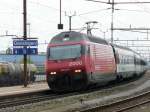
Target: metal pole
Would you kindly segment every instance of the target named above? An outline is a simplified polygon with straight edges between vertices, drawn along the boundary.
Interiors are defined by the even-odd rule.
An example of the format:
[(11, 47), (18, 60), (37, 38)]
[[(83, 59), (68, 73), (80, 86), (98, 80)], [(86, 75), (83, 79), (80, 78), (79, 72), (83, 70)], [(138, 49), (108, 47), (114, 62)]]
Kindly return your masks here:
[(69, 16), (69, 31), (71, 31), (71, 20), (72, 16)]
[(60, 1), (60, 25), (61, 23), (61, 0)]
[[(31, 80), (30, 77), (31, 73), (29, 72), (31, 72), (30, 67), (31, 62), (30, 64), (31, 60), (30, 62), (30, 53), (28, 59), (29, 57), (28, 61), (29, 59), (29, 64), (27, 64), (28, 72), (28, 82), (32, 81)], [(30, 32), (31, 32), (30, 24), (31, 25), (30, 23), (27, 23), (28, 27), (28, 38), (31, 38)], [(29, 48), (30, 50), (30, 45)]]
[(90, 22), (85, 23), (87, 24), (87, 35), (91, 34), (91, 33), (90, 24), (89, 26)]
[(147, 41), (148, 39), (149, 31), (147, 29)]
[(76, 12), (75, 11), (73, 15), (67, 15), (65, 11), (65, 16), (68, 16), (69, 20), (69, 31), (73, 30), (72, 29), (71, 26), (72, 28), (72, 17), (75, 16), (76, 16)]
[[(27, 21), (27, 5), (26, 0), (23, 0), (23, 31), (24, 31), (23, 35), (24, 33), (23, 38), (25, 40), (27, 40), (27, 25), (26, 27), (27, 23), (26, 25)], [(28, 83), (27, 76), (27, 55), (25, 52), (24, 57), (24, 87), (27, 87)], [(24, 47), (25, 51), (27, 48), (28, 47)]]
[(114, 23), (113, 24), (114, 19), (113, 21), (114, 17), (113, 18), (114, 14), (113, 16), (114, 12), (114, 0), (112, 0), (112, 8), (111, 21), (111, 43), (113, 43), (113, 29), (114, 25), (113, 27)]

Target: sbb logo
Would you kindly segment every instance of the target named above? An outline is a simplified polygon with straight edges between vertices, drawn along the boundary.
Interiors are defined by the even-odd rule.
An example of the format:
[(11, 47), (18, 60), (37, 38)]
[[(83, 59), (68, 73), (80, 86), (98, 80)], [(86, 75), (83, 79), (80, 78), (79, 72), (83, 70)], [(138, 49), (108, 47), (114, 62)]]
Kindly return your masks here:
[(82, 65), (82, 62), (80, 61), (76, 62), (71, 62), (70, 61), (69, 66), (75, 66)]

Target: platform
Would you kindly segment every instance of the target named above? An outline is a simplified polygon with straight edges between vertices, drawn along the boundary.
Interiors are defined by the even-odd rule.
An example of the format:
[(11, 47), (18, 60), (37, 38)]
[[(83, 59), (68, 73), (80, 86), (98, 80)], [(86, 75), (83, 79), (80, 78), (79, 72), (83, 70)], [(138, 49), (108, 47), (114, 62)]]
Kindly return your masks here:
[(41, 91), (46, 90), (50, 89), (49, 88), (46, 82), (39, 82), (41, 83), (37, 83), (29, 84), (26, 88), (22, 85), (9, 87), (0, 87), (0, 97), (5, 96), (14, 95), (28, 93)]

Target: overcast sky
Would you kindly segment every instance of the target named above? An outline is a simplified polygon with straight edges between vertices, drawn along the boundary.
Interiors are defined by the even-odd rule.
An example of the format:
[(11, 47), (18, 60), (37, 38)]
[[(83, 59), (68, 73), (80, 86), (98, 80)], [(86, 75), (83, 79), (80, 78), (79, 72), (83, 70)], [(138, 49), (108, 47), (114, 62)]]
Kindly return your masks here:
[[(110, 41), (110, 34), (111, 12), (111, 5), (98, 3), (94, 2), (91, 2), (83, 0), (62, 0), (62, 22), (64, 25), (64, 29), (62, 30), (58, 30), (57, 28), (57, 24), (59, 24), (59, 1), (61, 0), (27, 0), (28, 14), (28, 23), (30, 23), (31, 32), (30, 33), (31, 37), (38, 37), (39, 39), (39, 43), (49, 42), (51, 38), (59, 32), (68, 30), (68, 16), (65, 16), (65, 11), (67, 15), (73, 15), (75, 11), (77, 15), (72, 17), (72, 27), (73, 29), (77, 29), (81, 28), (85, 26), (85, 22), (90, 21), (98, 21), (99, 23), (93, 27), (100, 29), (94, 30), (93, 29), (93, 34), (103, 38), (104, 36), (102, 32), (106, 32), (105, 38)], [(118, 28), (123, 27), (128, 28), (131, 24), (131, 27), (139, 28), (140, 27), (149, 27), (150, 29), (150, 4), (135, 4), (121, 5), (117, 4), (119, 5), (115, 5), (114, 20), (114, 27)], [(23, 14), (22, 16), (23, 8), (23, 0), (0, 0), (0, 35), (5, 35), (6, 31), (8, 31), (8, 34), (15, 35), (22, 37), (23, 33)], [(115, 31), (114, 34), (114, 39), (146, 39), (147, 35), (146, 34), (136, 33), (125, 32), (119, 31)], [(8, 47), (12, 47), (12, 41), (11, 37), (1, 37), (1, 39), (0, 46), (1, 44), (0, 50), (4, 50)], [(46, 51), (46, 45), (40, 44), (39, 47), (39, 51)], [(128, 0), (130, 2), (140, 2), (145, 1), (149, 2), (149, 0)], [(127, 2), (127, 0), (119, 0), (115, 0), (115, 2)], [(102, 0), (106, 2), (109, 0)]]

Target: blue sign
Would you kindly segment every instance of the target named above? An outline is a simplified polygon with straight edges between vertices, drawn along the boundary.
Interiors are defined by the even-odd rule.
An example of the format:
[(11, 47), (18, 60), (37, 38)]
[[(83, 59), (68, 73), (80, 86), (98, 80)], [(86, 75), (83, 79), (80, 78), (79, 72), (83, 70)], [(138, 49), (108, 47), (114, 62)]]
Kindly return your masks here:
[(31, 55), (35, 55), (38, 54), (38, 49), (36, 48), (28, 48), (27, 50), (27, 54)]
[(13, 40), (13, 46), (38, 46), (38, 41), (36, 40)]
[(27, 54), (30, 55), (34, 55), (38, 54), (38, 49), (36, 48), (13, 48), (13, 54), (18, 55), (23, 55)]

